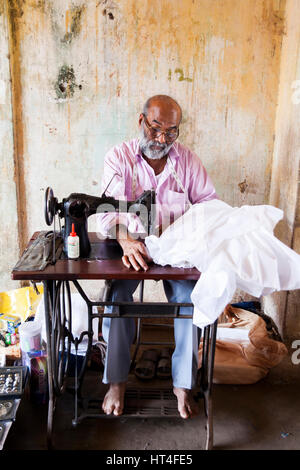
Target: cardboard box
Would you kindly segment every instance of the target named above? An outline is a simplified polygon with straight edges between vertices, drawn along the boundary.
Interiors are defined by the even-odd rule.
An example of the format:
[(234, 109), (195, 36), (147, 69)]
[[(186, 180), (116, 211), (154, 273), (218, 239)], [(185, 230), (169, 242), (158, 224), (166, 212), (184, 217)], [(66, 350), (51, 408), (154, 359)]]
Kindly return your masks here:
[(5, 330), (6, 332), (13, 333), (17, 330), (18, 327), (21, 323), (21, 318), (17, 316), (8, 314), (0, 313), (0, 330)]
[(7, 346), (8, 347), (0, 346), (0, 354), (6, 356), (6, 364), (7, 366), (12, 365), (15, 363), (13, 362), (20, 360), (22, 356), (21, 355), (20, 343), (16, 343), (18, 344)]

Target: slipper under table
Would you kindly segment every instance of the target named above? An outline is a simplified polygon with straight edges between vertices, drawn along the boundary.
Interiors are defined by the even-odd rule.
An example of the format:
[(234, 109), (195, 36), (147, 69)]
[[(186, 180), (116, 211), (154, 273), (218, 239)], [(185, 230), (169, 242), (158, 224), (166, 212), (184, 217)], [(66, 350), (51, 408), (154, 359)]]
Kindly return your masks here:
[(171, 378), (172, 370), (171, 362), (171, 358), (172, 352), (170, 348), (165, 348), (161, 350), (160, 356), (157, 367), (156, 374), (158, 378), (164, 378), (166, 379)]
[(154, 349), (151, 349), (143, 351), (141, 358), (139, 359), (135, 368), (135, 375), (139, 378), (144, 380), (148, 380), (153, 379), (155, 375), (157, 362), (160, 356), (160, 354), (159, 350)]

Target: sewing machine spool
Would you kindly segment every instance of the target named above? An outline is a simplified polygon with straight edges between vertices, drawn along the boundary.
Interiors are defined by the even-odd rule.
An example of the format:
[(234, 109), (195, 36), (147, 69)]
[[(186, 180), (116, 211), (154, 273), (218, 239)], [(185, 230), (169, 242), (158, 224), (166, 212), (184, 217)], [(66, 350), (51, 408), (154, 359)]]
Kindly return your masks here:
[(51, 225), (56, 214), (58, 209), (57, 205), (58, 205), (57, 197), (56, 199), (54, 196), (53, 191), (51, 187), (46, 188), (45, 197), (45, 205), (44, 210), (45, 218), (47, 225)]

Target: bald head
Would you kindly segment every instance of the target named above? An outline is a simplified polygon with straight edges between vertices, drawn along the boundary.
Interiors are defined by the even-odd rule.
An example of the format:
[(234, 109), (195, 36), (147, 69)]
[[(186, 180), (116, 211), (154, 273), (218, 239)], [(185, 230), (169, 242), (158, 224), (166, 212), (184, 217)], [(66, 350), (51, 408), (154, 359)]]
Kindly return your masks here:
[(147, 116), (150, 109), (153, 108), (158, 108), (164, 111), (164, 112), (168, 110), (169, 114), (177, 115), (176, 116), (176, 118), (179, 119), (178, 124), (179, 125), (181, 121), (182, 116), (182, 112), (181, 108), (177, 102), (174, 99), (167, 95), (156, 95), (149, 98), (144, 105), (143, 109), (143, 113)]

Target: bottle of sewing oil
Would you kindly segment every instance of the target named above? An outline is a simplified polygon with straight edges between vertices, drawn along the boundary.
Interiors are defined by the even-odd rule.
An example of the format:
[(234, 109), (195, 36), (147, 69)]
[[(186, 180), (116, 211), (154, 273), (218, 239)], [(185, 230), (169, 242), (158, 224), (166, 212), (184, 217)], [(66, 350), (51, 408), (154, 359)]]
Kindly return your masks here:
[(79, 258), (79, 238), (76, 233), (74, 229), (74, 224), (72, 224), (72, 231), (69, 236), (68, 239), (68, 258), (72, 259), (76, 259)]

